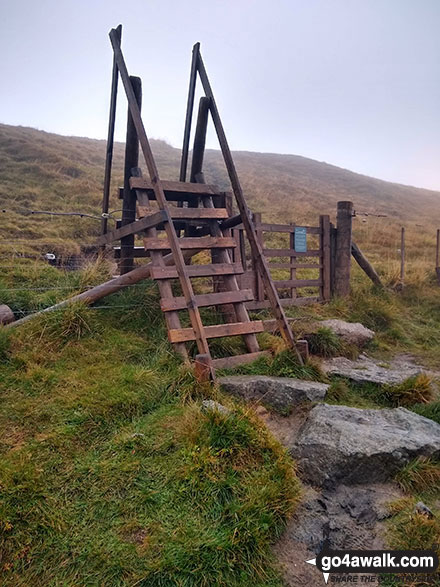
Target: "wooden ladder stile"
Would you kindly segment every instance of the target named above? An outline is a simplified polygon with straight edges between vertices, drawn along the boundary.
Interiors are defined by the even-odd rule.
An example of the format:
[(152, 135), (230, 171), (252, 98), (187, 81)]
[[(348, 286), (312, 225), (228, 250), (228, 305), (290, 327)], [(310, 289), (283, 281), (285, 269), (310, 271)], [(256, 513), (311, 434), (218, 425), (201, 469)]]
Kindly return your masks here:
[[(121, 49), (118, 35), (115, 29), (111, 29), (110, 36), (115, 58), (127, 97), (130, 111), (138, 136), (140, 144), (159, 208), (165, 212), (166, 218), (164, 225), (175, 263), (184, 296), (186, 301), (191, 324), (195, 334), (198, 353), (211, 357), (208, 344), (190, 280), (186, 272), (185, 263), (174, 226), (168, 208), (167, 202), (149, 142), (141, 117), (140, 112)], [(216, 377), (211, 366), (209, 370), (212, 378)]]
[[(254, 293), (248, 289), (241, 289), (237, 277), (244, 271), (242, 266), (231, 253), (238, 244), (229, 229), (242, 222), (270, 305), (275, 315), (278, 327), (287, 344), (297, 352), (298, 360), (302, 362), (263, 253), (262, 247), (246, 203), (200, 53), (198, 44), (194, 46), (182, 158), (179, 182), (161, 181), (141, 115), (140, 110), (122, 52), (118, 31), (113, 29), (110, 33), (115, 63), (128, 99), (129, 111), (148, 171), (149, 179), (143, 177), (139, 168), (133, 169), (129, 183), (131, 190), (136, 194), (138, 219), (99, 238), (103, 245), (123, 236), (142, 233), (145, 251), (152, 261), (151, 277), (157, 281), (161, 298), (161, 308), (165, 316), (169, 340), (185, 361), (189, 360), (186, 343), (195, 341), (198, 352), (195, 363), (196, 374), (215, 379), (215, 369), (246, 363), (271, 353), (261, 350), (256, 335), (265, 329), (263, 321), (250, 319), (247, 304), (254, 302)], [(239, 217), (232, 217), (232, 202), (217, 187), (205, 183), (202, 168), (208, 115), (210, 111), (212, 117), (239, 210)], [(201, 100), (195, 143), (196, 157), (193, 157), (190, 181), (186, 182), (190, 130), (197, 73), (207, 96)], [(208, 340), (229, 336), (241, 336), (247, 350), (245, 354), (212, 359)], [(204, 326), (199, 308), (218, 305), (227, 316), (225, 323)], [(209, 276), (215, 289), (212, 293), (195, 293), (191, 279)], [(192, 256), (203, 249), (211, 252), (211, 265), (187, 265)], [(179, 311), (188, 311), (191, 327), (182, 328)], [(174, 267), (166, 266), (162, 257), (169, 252), (173, 255)], [(182, 295), (174, 295), (172, 284), (175, 279), (179, 280)], [(156, 209), (151, 204), (152, 199), (156, 201)]]

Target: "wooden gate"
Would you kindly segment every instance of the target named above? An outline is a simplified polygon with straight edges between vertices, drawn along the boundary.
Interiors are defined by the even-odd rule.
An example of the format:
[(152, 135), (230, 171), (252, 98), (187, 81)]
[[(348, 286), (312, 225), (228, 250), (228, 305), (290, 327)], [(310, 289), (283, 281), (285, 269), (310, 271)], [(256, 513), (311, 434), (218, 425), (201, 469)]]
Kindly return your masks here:
[[(253, 213), (253, 219), (258, 239), (269, 266), (273, 280), (283, 306), (305, 305), (329, 300), (331, 296), (331, 260), (330, 237), (331, 226), (328, 214), (320, 216), (319, 226), (301, 226), (293, 224), (275, 224), (262, 222), (261, 213)], [(252, 289), (254, 293), (254, 300), (247, 303), (248, 309), (256, 310), (270, 307), (265, 295), (263, 284), (256, 268), (256, 262), (246, 244), (243, 228), (240, 224), (232, 231), (237, 243), (234, 261), (241, 262), (245, 271), (240, 277), (240, 287)]]

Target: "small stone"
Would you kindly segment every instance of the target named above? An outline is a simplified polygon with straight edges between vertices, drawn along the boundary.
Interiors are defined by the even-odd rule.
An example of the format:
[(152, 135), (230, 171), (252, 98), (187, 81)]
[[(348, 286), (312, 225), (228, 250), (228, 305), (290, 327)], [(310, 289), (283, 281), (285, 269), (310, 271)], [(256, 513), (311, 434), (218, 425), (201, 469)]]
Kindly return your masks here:
[(226, 416), (230, 414), (231, 412), (230, 410), (221, 404), (213, 400), (203, 400), (202, 403), (202, 411), (216, 411)]
[(414, 510), (414, 512), (424, 515), (430, 519), (434, 518), (434, 515), (430, 508), (427, 506), (421, 501), (420, 501), (415, 505)]
[(331, 329), (336, 334), (349, 344), (352, 344), (359, 347), (363, 346), (374, 338), (375, 332), (367, 328), (360, 323), (350, 323), (342, 320), (334, 319), (330, 319), (321, 322), (317, 325), (320, 327), (325, 327)]

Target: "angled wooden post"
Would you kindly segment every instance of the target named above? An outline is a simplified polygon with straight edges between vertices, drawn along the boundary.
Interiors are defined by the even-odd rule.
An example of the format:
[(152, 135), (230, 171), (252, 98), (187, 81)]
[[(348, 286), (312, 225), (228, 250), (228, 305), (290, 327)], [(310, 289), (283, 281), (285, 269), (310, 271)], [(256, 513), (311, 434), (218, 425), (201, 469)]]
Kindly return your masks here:
[(342, 297), (348, 296), (350, 292), (351, 256), (353, 203), (349, 201), (340, 201), (337, 206), (337, 227), (336, 242), (335, 265), (335, 295)]
[[(101, 222), (101, 234), (106, 234), (108, 227), (108, 220), (107, 216), (109, 208), (112, 162), (113, 158), (114, 135), (116, 112), (117, 93), (118, 83), (118, 68), (115, 58), (113, 58), (113, 63), (111, 91), (108, 132), (106, 152), (103, 193), (102, 210), (103, 216)], [(116, 35), (121, 43), (122, 25), (119, 25), (116, 29)]]
[[(139, 163), (139, 143), (136, 130), (129, 107), (128, 112), (125, 154), (123, 200), (122, 227), (135, 221), (136, 217), (136, 193), (131, 188), (129, 183), (133, 168), (137, 168)], [(134, 253), (134, 235), (132, 234), (121, 239), (120, 274), (124, 274), (132, 270), (134, 266), (133, 251)], [(130, 76), (130, 80), (139, 110), (141, 109), (142, 97), (142, 86), (140, 77)]]
[[(255, 259), (254, 260), (254, 269), (256, 277), (256, 300), (260, 301), (264, 301), (264, 288), (262, 278)], [(252, 216), (256, 234), (259, 245), (263, 250), (263, 236), (261, 228), (262, 220), (262, 214), (259, 212), (254, 212)]]
[(184, 134), (179, 178), (184, 183), (186, 180), (189, 149), (191, 129), (192, 117), (194, 105), (195, 90), (197, 77), (197, 68), (200, 43), (196, 43), (193, 48), (188, 95)]

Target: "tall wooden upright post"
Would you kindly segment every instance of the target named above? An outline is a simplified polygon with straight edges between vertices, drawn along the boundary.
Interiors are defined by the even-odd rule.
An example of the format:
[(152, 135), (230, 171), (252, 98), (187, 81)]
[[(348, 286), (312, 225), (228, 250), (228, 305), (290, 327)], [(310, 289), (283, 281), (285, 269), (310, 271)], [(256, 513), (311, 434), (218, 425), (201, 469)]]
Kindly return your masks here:
[[(138, 167), (139, 161), (139, 142), (137, 133), (129, 107), (128, 113), (125, 155), (124, 172), (123, 206), (122, 219), (122, 226), (135, 221), (136, 217), (136, 196), (135, 191), (130, 188), (129, 180), (132, 174), (132, 169)], [(120, 274), (124, 274), (132, 270), (134, 266), (133, 258), (134, 248), (134, 235), (130, 235), (121, 239)], [(139, 108), (141, 108), (142, 98), (142, 86), (140, 77), (130, 76), (130, 79)]]
[(206, 97), (200, 98), (197, 122), (194, 140), (190, 177), (190, 182), (197, 182), (204, 183), (203, 172), (203, 162), (205, 149), (210, 100)]
[(336, 240), (335, 263), (334, 288), (334, 292), (336, 296), (344, 297), (349, 295), (350, 291), (351, 256), (352, 234), (353, 203), (349, 201), (342, 201), (337, 203), (337, 229)]

